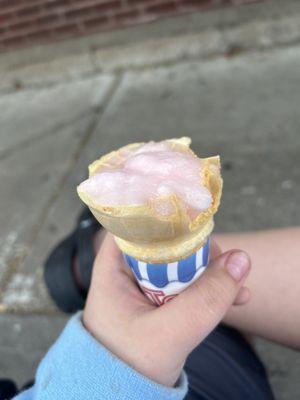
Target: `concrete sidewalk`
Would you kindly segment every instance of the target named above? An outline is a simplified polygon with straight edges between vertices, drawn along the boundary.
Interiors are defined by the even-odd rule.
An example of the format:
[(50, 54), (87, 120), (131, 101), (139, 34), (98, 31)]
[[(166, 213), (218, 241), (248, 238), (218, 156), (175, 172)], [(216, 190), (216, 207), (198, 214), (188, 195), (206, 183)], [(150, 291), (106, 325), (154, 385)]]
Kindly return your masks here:
[[(71, 66), (64, 60), (60, 65), (60, 79), (55, 78), (57, 72), (48, 80), (37, 79), (32, 73), (39, 63), (22, 71), (18, 68), (18, 77), (23, 76), (23, 87), (15, 91), (12, 84), (0, 91), (0, 181), (1, 187), (0, 296), (0, 376), (10, 376), (21, 384), (32, 378), (35, 368), (41, 357), (64, 325), (66, 318), (57, 311), (48, 296), (42, 278), (42, 267), (46, 255), (57, 241), (69, 232), (82, 205), (76, 195), (75, 186), (86, 176), (87, 166), (92, 160), (113, 149), (134, 141), (155, 140), (184, 135), (192, 137), (194, 151), (203, 156), (222, 154), (225, 185), (222, 207), (216, 221), (218, 231), (233, 231), (274, 227), (300, 224), (299, 200), (300, 196), (300, 141), (299, 86), (300, 47), (292, 39), (283, 46), (278, 44), (263, 48), (255, 46), (236, 53), (195, 54), (185, 57), (180, 53), (164, 62), (160, 59), (137, 68), (127, 61), (121, 69), (91, 70), (87, 73), (68, 75), (77, 58), (71, 57)], [(293, 400), (300, 397), (300, 359), (297, 353), (259, 340), (258, 348), (269, 369), (272, 384), (279, 400)], [(160, 54), (173, 52), (166, 41)], [(144, 53), (150, 55), (153, 48), (153, 40), (149, 48), (144, 48)], [(183, 36), (177, 48), (187, 43), (187, 37)], [(184, 26), (187, 17), (181, 17)], [(246, 29), (241, 24), (239, 30)]]

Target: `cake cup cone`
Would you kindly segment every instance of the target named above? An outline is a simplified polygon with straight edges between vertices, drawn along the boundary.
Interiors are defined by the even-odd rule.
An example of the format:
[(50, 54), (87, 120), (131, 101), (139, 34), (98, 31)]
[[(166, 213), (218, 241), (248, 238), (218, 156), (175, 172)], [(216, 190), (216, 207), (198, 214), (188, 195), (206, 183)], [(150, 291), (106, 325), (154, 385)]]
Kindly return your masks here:
[[(147, 205), (124, 205), (112, 206), (99, 203), (88, 195), (78, 187), (78, 194), (81, 199), (89, 208), (97, 220), (109, 231), (115, 236), (116, 243), (124, 254), (139, 262), (150, 264), (169, 264), (188, 259), (206, 244), (214, 226), (213, 217), (219, 207), (222, 190), (222, 180), (220, 170), (220, 160), (219, 156), (202, 159), (202, 168), (198, 178), (204, 186), (208, 188), (212, 196), (211, 206), (198, 214), (194, 219), (190, 218), (180, 199), (175, 194), (150, 200)], [(99, 173), (108, 168), (121, 164), (129, 154), (145, 143), (130, 144), (108, 154), (93, 162), (89, 167), (89, 176)], [(174, 150), (190, 153), (193, 157), (197, 157), (190, 148), (191, 139), (184, 137), (179, 139), (172, 139), (166, 140)], [(165, 216), (158, 211), (165, 201), (172, 211)]]

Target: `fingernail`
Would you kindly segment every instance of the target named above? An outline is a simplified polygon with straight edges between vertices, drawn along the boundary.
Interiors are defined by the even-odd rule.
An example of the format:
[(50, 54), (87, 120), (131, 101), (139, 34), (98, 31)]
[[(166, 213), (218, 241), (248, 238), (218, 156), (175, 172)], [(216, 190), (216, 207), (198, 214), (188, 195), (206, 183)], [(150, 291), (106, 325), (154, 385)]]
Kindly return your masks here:
[(226, 265), (227, 270), (233, 279), (239, 282), (242, 279), (246, 276), (249, 271), (250, 267), (250, 262), (249, 258), (247, 254), (241, 251), (238, 251), (234, 252), (229, 256), (227, 260)]

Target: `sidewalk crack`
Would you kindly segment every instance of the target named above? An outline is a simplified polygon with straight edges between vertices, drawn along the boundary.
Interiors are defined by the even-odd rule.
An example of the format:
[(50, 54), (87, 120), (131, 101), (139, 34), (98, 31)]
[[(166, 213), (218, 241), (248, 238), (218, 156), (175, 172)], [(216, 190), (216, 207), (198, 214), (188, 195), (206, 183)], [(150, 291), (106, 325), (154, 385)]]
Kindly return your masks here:
[(14, 274), (24, 262), (38, 236), (38, 235), (44, 224), (52, 206), (58, 198), (70, 175), (81, 155), (81, 154), (95, 133), (99, 122), (107, 109), (118, 88), (123, 77), (122, 73), (115, 76), (101, 104), (100, 104), (94, 108), (94, 116), (91, 121), (89, 126), (86, 130), (85, 134), (79, 142), (76, 150), (70, 159), (65, 172), (62, 177), (53, 190), (52, 194), (41, 211), (40, 215), (37, 219), (37, 222), (28, 234), (27, 242), (24, 243), (24, 251), (18, 258), (13, 268), (7, 270), (3, 277), (0, 294), (0, 304), (2, 303), (4, 294)]

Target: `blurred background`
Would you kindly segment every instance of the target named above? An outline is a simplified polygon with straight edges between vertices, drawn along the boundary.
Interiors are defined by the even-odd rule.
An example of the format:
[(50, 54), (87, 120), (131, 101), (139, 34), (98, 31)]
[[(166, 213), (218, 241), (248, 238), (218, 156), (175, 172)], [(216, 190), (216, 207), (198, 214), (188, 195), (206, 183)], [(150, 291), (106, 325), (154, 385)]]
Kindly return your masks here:
[[(0, 309), (0, 376), (14, 378), (20, 385), (32, 378), (38, 362), (65, 324), (67, 317), (60, 313), (48, 297), (43, 281), (43, 262), (50, 249), (71, 229), (82, 206), (76, 194), (76, 185), (85, 178), (88, 164), (103, 154), (130, 142), (188, 136), (193, 140), (192, 147), (201, 156), (221, 154), (225, 184), (222, 206), (216, 218), (216, 230), (221, 231), (243, 231), (300, 224), (299, 200), (300, 194), (300, 2), (288, 0), (267, 1), (221, 0), (0, 0)], [(272, 385), (279, 400), (294, 400), (300, 397), (300, 358), (297, 353), (257, 339), (257, 347), (269, 370)]]

